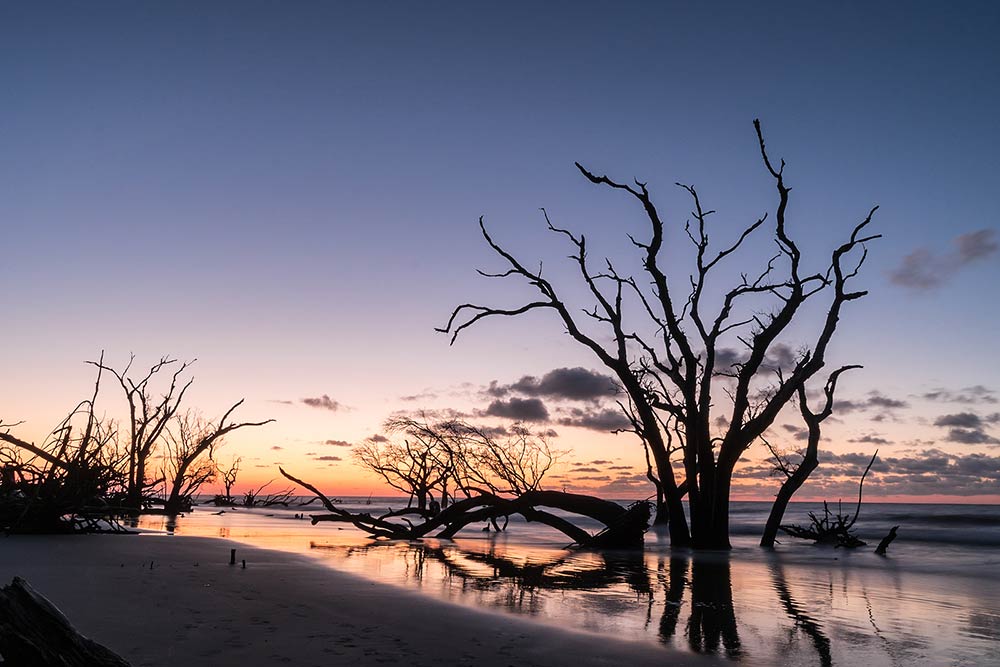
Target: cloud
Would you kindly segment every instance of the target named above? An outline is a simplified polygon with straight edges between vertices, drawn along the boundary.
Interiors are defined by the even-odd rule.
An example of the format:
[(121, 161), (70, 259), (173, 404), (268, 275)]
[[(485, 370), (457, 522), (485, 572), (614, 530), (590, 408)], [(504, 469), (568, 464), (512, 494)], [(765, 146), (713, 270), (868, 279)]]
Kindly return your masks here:
[(988, 257), (996, 253), (1000, 246), (997, 241), (995, 229), (982, 229), (957, 236), (953, 241), (957, 247), (958, 256), (962, 262), (969, 262)]
[[(834, 408), (835, 412), (844, 414), (876, 408), (887, 410), (895, 410), (909, 407), (909, 403), (903, 400), (889, 397), (884, 395), (877, 391), (872, 391), (867, 398), (857, 400), (841, 399), (835, 401)], [(885, 415), (881, 415), (872, 419), (876, 421), (885, 421)]]
[(622, 429), (631, 429), (631, 424), (623, 412), (616, 408), (596, 408), (592, 409), (570, 408), (560, 411), (560, 416), (557, 423), (563, 426), (575, 427), (607, 432)]
[(793, 435), (795, 438), (799, 439), (808, 438), (808, 429), (797, 425), (789, 424), (782, 424), (781, 427), (783, 429), (787, 432)]
[(300, 399), (302, 403), (310, 407), (336, 412), (344, 407), (341, 403), (332, 399), (324, 393), (321, 397), (310, 398), (310, 397)]
[(428, 391), (418, 393), (409, 395), (400, 396), (399, 400), (406, 402), (412, 402), (422, 400), (431, 400), (437, 398), (438, 394)]
[(856, 443), (865, 443), (879, 445), (888, 445), (893, 443), (889, 440), (875, 434), (867, 434), (855, 439), (848, 440), (849, 442)]
[(990, 435), (981, 429), (973, 429), (953, 428), (948, 431), (946, 439), (952, 442), (964, 444), (983, 444), (996, 445), (1000, 444), (1000, 440)]
[(275, 451), (284, 449), (283, 448), (283, 447), (276, 445), (275, 445), (271, 447), (271, 450), (275, 450)]
[(329, 446), (346, 447), (353, 447), (352, 443), (343, 440), (331, 439), (327, 439), (322, 443)]
[(583, 467), (573, 468), (571, 472), (576, 473), (598, 473), (602, 471), (598, 468), (585, 466)]
[[(793, 369), (802, 355), (799, 350), (787, 344), (778, 342), (774, 344), (767, 352), (761, 365), (764, 369), (787, 371)], [(716, 350), (715, 355), (715, 373), (731, 373), (738, 369), (731, 368), (735, 364), (741, 364), (746, 361), (746, 354), (736, 349), (723, 347)]]
[(996, 396), (996, 391), (981, 385), (976, 385), (964, 388), (956, 392), (942, 388), (938, 388), (922, 394), (923, 399), (934, 401), (973, 404), (983, 403), (988, 404), (996, 404), (1000, 401)]
[(739, 363), (743, 360), (743, 356), (738, 350), (731, 348), (718, 348), (715, 353), (715, 369), (716, 373), (721, 371), (726, 372), (730, 371), (733, 364)]
[(939, 426), (969, 428), (981, 428), (983, 424), (983, 420), (977, 414), (969, 412), (963, 412), (959, 413), (943, 415), (934, 421), (934, 425)]
[(513, 419), (519, 421), (546, 421), (549, 417), (549, 413), (543, 402), (537, 398), (520, 399), (515, 397), (505, 401), (499, 399), (492, 401), (485, 411), (485, 415)]
[[(959, 455), (951, 454), (938, 449), (925, 449), (908, 456), (892, 457), (878, 457), (865, 484), (866, 495), (971, 495), (1000, 493), (1000, 458), (978, 453)], [(857, 452), (841, 454), (823, 453), (820, 464), (807, 483), (808, 493), (832, 498), (856, 496), (858, 479), (871, 458), (870, 454)], [(770, 476), (767, 463), (761, 463), (737, 468), (735, 477), (748, 479), (765, 479)], [(770, 486), (760, 486), (762, 491)]]
[(868, 399), (867, 402), (869, 406), (878, 407), (886, 409), (894, 409), (905, 408), (909, 406), (907, 402), (899, 399), (895, 399), (880, 395), (880, 394), (874, 392)]
[(367, 439), (372, 442), (377, 443), (381, 443), (388, 442), (388, 438), (386, 436), (379, 434), (374, 434)]
[(338, 456), (333, 456), (325, 455), (323, 456), (316, 457), (315, 461), (330, 461), (335, 462), (342, 461), (342, 458)]
[(614, 382), (609, 376), (580, 367), (558, 368), (545, 373), (541, 378), (533, 376), (524, 376), (512, 384), (500, 385), (494, 380), (485, 391), (490, 395), (501, 398), (513, 393), (531, 397), (541, 397), (559, 400), (597, 400), (617, 394), (617, 388)]
[(1000, 413), (994, 413), (984, 417), (972, 412), (960, 412), (951, 414), (946, 414), (939, 417), (934, 421), (934, 425), (949, 429), (946, 438), (949, 441), (962, 444), (980, 444), (995, 445), (1000, 444), (1000, 440), (986, 432), (986, 426), (1000, 422)]
[(889, 281), (896, 285), (915, 290), (929, 290), (941, 286), (966, 265), (991, 257), (1000, 249), (994, 229), (982, 229), (956, 236), (952, 241), (954, 249), (937, 254), (926, 248), (918, 248), (904, 257), (899, 266), (889, 272)]
[(797, 350), (786, 344), (782, 343), (777, 343), (768, 350), (764, 360), (762, 366), (777, 370), (787, 371), (793, 369), (802, 355)]

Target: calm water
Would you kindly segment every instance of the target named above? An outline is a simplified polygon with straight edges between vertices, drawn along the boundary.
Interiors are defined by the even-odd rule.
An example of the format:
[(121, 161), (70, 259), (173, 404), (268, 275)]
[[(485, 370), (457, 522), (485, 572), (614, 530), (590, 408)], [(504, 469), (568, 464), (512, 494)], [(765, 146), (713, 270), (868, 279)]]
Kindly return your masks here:
[[(199, 509), (168, 526), (164, 517), (144, 517), (142, 527), (182, 534), (220, 536), (271, 548), (306, 553), (335, 568), (391, 584), (409, 587), (453, 603), (529, 615), (540, 622), (646, 642), (658, 642), (689, 651), (715, 654), (748, 664), (841, 665), (1000, 665), (1000, 506), (867, 504), (859, 521), (859, 534), (872, 545), (850, 552), (785, 539), (773, 553), (754, 546), (769, 507), (766, 503), (735, 503), (733, 515), (734, 550), (730, 553), (693, 554), (669, 550), (664, 537), (650, 531), (644, 552), (577, 552), (565, 550), (566, 537), (546, 527), (513, 520), (505, 533), (484, 532), (473, 526), (455, 541), (375, 542), (349, 526), (295, 520), (294, 513), (319, 509), (237, 510), (214, 516), (214, 508)], [(886, 559), (872, 554), (873, 547), (893, 524), (901, 527)], [(359, 499), (346, 499), (345, 508), (371, 512), (400, 504), (398, 500), (378, 498), (369, 508)], [(787, 522), (803, 522), (812, 504), (793, 504), (786, 515)]]

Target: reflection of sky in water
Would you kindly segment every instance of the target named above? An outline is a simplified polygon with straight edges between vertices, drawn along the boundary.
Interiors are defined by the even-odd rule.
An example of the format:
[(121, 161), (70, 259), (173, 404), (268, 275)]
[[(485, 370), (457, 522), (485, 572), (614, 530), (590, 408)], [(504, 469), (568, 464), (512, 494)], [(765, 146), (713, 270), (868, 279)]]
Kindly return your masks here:
[[(1000, 584), (979, 578), (971, 567), (935, 573), (920, 549), (901, 549), (895, 559), (880, 559), (868, 551), (849, 553), (789, 543), (771, 554), (741, 542), (732, 554), (706, 554), (693, 559), (685, 553), (671, 554), (652, 533), (645, 553), (564, 551), (564, 537), (523, 523), (500, 535), (471, 530), (454, 542), (429, 540), (420, 543), (373, 542), (351, 528), (292, 519), (293, 511), (238, 511), (217, 515), (202, 510), (180, 518), (176, 533), (225, 537), (268, 547), (308, 554), (335, 568), (419, 591), (456, 604), (528, 614), (540, 622), (639, 641), (660, 642), (686, 650), (727, 656), (755, 664), (834, 665), (885, 665), (1000, 664)], [(165, 529), (164, 517), (146, 517), (143, 527)]]

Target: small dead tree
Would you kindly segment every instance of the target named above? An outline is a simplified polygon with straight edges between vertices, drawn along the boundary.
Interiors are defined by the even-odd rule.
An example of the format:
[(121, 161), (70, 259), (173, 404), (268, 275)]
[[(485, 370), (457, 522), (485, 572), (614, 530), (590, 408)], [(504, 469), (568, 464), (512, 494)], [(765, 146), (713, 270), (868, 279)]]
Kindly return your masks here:
[(215, 448), (221, 445), (227, 435), (242, 428), (263, 426), (275, 420), (271, 419), (257, 422), (230, 422), (231, 415), (246, 399), (241, 399), (226, 411), (217, 423), (206, 423), (191, 412), (174, 418), (173, 427), (166, 430), (167, 464), (163, 473), (169, 484), (169, 491), (165, 500), (164, 510), (171, 514), (190, 509), (192, 497), (203, 484), (214, 479), (217, 470), (213, 457)]
[(824, 387), (825, 404), (819, 413), (812, 412), (808, 404), (805, 386), (800, 386), (797, 393), (800, 411), (808, 429), (807, 445), (800, 462), (796, 465), (792, 463), (765, 439), (764, 442), (771, 453), (777, 471), (785, 477), (773, 503), (760, 542), (761, 547), (773, 547), (785, 511), (790, 500), (819, 464), (818, 448), (821, 437), (821, 422), (832, 414), (837, 381), (842, 373), (862, 366), (854, 365), (842, 367), (832, 373)]
[[(826, 352), (836, 330), (844, 305), (868, 294), (849, 285), (867, 258), (866, 244), (881, 236), (865, 232), (877, 208), (873, 207), (816, 273), (807, 268), (786, 220), (791, 189), (785, 181), (783, 160), (777, 165), (769, 158), (758, 120), (754, 122), (761, 157), (778, 193), (772, 234), (778, 253), (741, 278), (733, 287), (712, 297), (709, 278), (767, 221), (767, 213), (743, 229), (734, 241), (719, 248), (709, 247), (708, 218), (715, 212), (704, 208), (695, 187), (681, 185), (692, 201), (692, 221), (682, 228), (693, 246), (693, 268), (679, 286), (665, 269), (668, 227), (643, 182), (619, 182), (575, 164), (587, 181), (623, 193), (640, 206), (649, 227), (645, 237), (628, 236), (639, 252), (642, 280), (621, 271), (608, 259), (593, 267), (585, 237), (553, 224), (546, 211), (542, 211), (548, 230), (567, 240), (582, 284), (595, 305), (581, 317), (548, 277), (515, 257), (490, 235), (481, 217), (478, 225), (487, 244), (505, 264), (505, 269), (482, 276), (524, 280), (539, 296), (508, 308), (466, 303), (456, 306), (441, 330), (454, 342), (463, 331), (490, 317), (515, 317), (535, 310), (553, 313), (573, 340), (591, 351), (614, 376), (631, 403), (642, 442), (650, 451), (663, 500), (657, 511), (668, 515), (672, 545), (714, 549), (729, 548), (729, 511), (732, 476), (740, 457), (770, 426), (801, 386), (824, 367)], [(824, 294), (826, 315), (790, 369), (769, 392), (757, 391), (775, 370), (767, 361), (804, 307)], [(670, 420), (679, 426), (674, 434), (684, 469), (678, 480), (662, 425)], [(712, 407), (719, 404), (718, 377), (724, 378), (726, 426), (721, 434), (715, 434)], [(738, 340), (746, 349), (730, 363), (721, 363), (729, 340)], [(686, 492), (690, 511), (690, 525), (681, 498)], [(708, 311), (707, 303), (719, 303), (718, 310)]]
[(855, 512), (852, 516), (844, 513), (839, 503), (836, 514), (830, 510), (828, 503), (824, 501), (822, 518), (813, 512), (807, 513), (811, 523), (807, 526), (791, 525), (780, 525), (781, 530), (792, 537), (811, 540), (819, 544), (832, 544), (837, 547), (854, 548), (867, 544), (855, 535), (852, 530), (859, 517), (862, 504), (864, 481), (876, 459), (878, 451), (876, 450), (860, 478), (858, 492), (858, 499)]
[(443, 488), (447, 480), (453, 473), (452, 461), (447, 444), (442, 435), (413, 420), (395, 418), (385, 421), (386, 432), (403, 435), (402, 443), (371, 438), (356, 446), (351, 453), (361, 466), (378, 475), (390, 486), (409, 495), (411, 505), (415, 500), (417, 513), (428, 512), (428, 503), (435, 489)]
[(240, 468), (241, 462), (241, 457), (235, 457), (229, 465), (224, 468), (219, 465), (218, 472), (221, 477), (224, 490), (224, 495), (220, 500), (219, 496), (216, 497), (216, 504), (220, 504), (221, 499), (226, 504), (230, 504), (233, 502), (232, 493), (232, 489), (236, 482)]

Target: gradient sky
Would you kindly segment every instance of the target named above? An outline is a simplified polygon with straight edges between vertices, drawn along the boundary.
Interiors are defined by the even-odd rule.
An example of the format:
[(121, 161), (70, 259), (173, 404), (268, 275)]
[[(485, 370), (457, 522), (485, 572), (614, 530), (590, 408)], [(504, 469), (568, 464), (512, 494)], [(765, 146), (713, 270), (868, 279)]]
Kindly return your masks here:
[[(625, 232), (643, 230), (640, 212), (626, 198), (588, 184), (572, 166), (577, 159), (598, 173), (647, 181), (679, 244), (690, 204), (673, 182), (693, 183), (716, 214), (714, 238), (727, 239), (774, 205), (773, 183), (760, 163), (751, 121), (760, 117), (772, 156), (785, 158), (792, 191), (791, 230), (818, 262), (876, 202), (878, 233), (862, 281), (872, 294), (847, 310), (830, 362), (866, 365), (843, 381), (840, 396), (856, 405), (828, 429), (829, 471), (802, 492), (818, 496), (852, 492), (837, 474), (857, 475), (853, 452), (871, 452), (879, 438), (885, 462), (872, 491), (885, 497), (1000, 499), (1000, 410), (998, 213), (1000, 209), (1000, 8), (994, 3), (543, 3), (241, 3), (5, 3), (0, 8), (0, 230), (0, 309), (5, 319), (0, 357), (0, 417), (37, 440), (87, 391), (92, 377), (83, 362), (105, 352), (118, 365), (133, 351), (146, 364), (163, 354), (198, 359), (192, 401), (210, 417), (243, 396), (245, 418), (276, 417), (277, 424), (232, 438), (228, 448), (245, 456), (247, 483), (274, 477), (277, 460), (339, 495), (379, 489), (350, 464), (347, 448), (322, 443), (364, 439), (394, 410), (449, 408), (473, 414), (493, 400), (482, 389), (563, 368), (598, 368), (550, 316), (538, 315), (477, 327), (452, 347), (436, 332), (455, 304), (470, 300), (513, 306), (532, 296), (527, 287), (478, 278), (475, 267), (499, 268), (478, 233), (476, 219), (483, 214), (498, 240), (573, 290), (565, 247), (544, 231), (539, 206), (626, 265)], [(634, 439), (556, 424), (555, 447), (574, 450), (561, 470), (571, 485), (623, 493), (642, 458)], [(741, 496), (767, 497), (776, 484), (751, 465)], [(583, 405), (543, 396), (555, 416)], [(302, 403), (326, 395), (333, 410)], [(794, 330), (805, 343), (812, 319)]]

